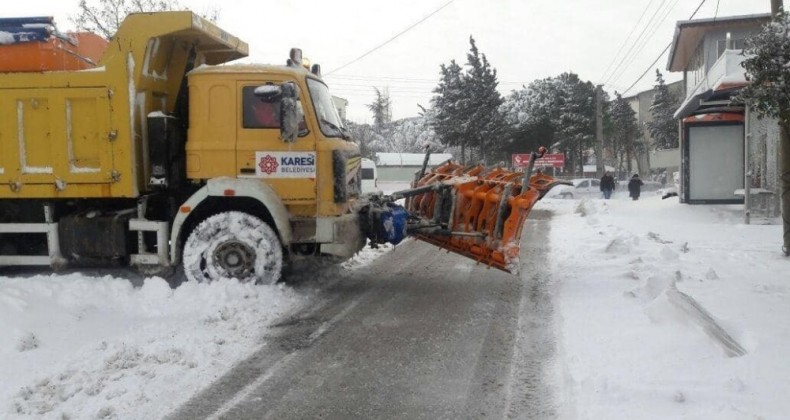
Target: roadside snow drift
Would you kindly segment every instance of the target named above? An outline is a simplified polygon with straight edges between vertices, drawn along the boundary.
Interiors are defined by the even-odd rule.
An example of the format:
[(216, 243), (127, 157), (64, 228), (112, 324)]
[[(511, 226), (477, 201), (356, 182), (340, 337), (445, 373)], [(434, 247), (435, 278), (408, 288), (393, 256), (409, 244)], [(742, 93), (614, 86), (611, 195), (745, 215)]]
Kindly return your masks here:
[(781, 255), (781, 225), (742, 224), (742, 206), (691, 206), (678, 203), (677, 198), (665, 200), (649, 194), (639, 200), (545, 200), (540, 204), (555, 211), (550, 234), (552, 271), (559, 286), (556, 312), (560, 314), (558, 399), (563, 419), (707, 419), (786, 418), (790, 410), (790, 365), (787, 361), (790, 345), (790, 261)]
[(4, 332), (0, 345), (0, 387), (1, 417), (62, 418), (159, 418), (260, 344), (261, 335), (270, 321), (298, 303), (300, 299), (285, 286), (252, 286), (229, 279), (209, 284), (185, 283), (174, 290), (161, 278), (147, 278), (141, 288), (134, 288), (128, 280), (109, 277), (95, 278), (73, 274), (0, 279), (0, 331)]

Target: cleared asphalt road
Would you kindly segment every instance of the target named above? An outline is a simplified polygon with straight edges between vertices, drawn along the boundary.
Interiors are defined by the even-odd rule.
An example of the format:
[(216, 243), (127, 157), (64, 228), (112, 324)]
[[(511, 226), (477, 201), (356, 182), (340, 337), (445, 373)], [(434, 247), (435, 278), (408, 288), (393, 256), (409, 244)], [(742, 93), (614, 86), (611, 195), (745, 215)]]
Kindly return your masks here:
[(552, 284), (546, 263), (549, 213), (534, 211), (523, 235), (520, 277), (487, 268), (427, 244), (409, 240), (370, 265), (320, 291), (313, 307), (278, 322), (269, 332), (265, 344), (250, 357), (177, 410), (170, 418), (275, 419), (329, 418), (333, 419), (550, 418), (554, 417), (551, 383), (547, 379), (555, 349), (551, 296)]

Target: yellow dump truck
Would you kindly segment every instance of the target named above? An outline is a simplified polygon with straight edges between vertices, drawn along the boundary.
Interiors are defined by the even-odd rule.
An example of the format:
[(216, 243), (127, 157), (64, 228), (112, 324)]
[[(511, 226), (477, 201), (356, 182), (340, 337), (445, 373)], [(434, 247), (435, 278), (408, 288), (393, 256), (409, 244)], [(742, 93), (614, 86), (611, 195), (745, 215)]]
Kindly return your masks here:
[[(165, 271), (181, 264), (188, 280), (205, 281), (223, 278), (269, 283), (279, 280), (283, 267), (298, 256), (348, 259), (366, 244), (399, 243), (407, 234), (507, 272), (516, 268), (522, 224), (535, 203), (557, 182), (538, 172), (515, 173), (502, 168), (466, 167), (450, 161), (431, 169), (423, 165), (411, 188), (388, 196), (360, 194), (361, 159), (359, 148), (348, 136), (317, 65), (306, 68), (299, 50), (293, 49), (285, 65), (225, 64), (247, 55), (247, 44), (191, 12), (161, 12), (129, 15), (101, 54), (45, 27), (52, 18), (0, 19), (4, 39), (0, 53), (0, 266), (21, 265), (79, 266), (92, 265), (130, 265)], [(79, 51), (92, 51), (99, 60), (81, 56)], [(406, 209), (394, 203), (401, 198), (408, 199)], [(532, 163), (544, 152), (532, 153)]]
[(248, 55), (247, 44), (193, 13), (183, 12), (129, 14), (94, 68), (0, 73), (0, 265), (137, 265), (168, 268), (183, 261), (187, 278), (200, 280), (222, 277), (276, 281), (288, 255), (325, 255), (348, 258), (366, 243), (353, 205), (359, 194), (360, 159), (358, 146), (348, 139), (318, 66), (306, 70), (299, 51), (293, 50), (287, 65), (220, 65)]

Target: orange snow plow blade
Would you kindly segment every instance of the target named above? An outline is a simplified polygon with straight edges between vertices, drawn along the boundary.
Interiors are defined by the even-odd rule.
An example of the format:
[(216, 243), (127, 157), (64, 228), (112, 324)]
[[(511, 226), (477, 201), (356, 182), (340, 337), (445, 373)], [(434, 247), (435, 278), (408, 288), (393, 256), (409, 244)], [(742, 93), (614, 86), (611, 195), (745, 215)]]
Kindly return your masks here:
[[(419, 219), (419, 223), (410, 225), (409, 234), (419, 239), (473, 259), (480, 263), (509, 272), (516, 271), (520, 246), (520, 241), (524, 223), (534, 205), (554, 186), (568, 183), (539, 172), (533, 174), (531, 169), (535, 159), (543, 155), (545, 148), (541, 148), (541, 154), (533, 153), (530, 166), (526, 173), (510, 171), (502, 168), (487, 170), (481, 165), (467, 167), (448, 161), (424, 174), (407, 194), (406, 208), (410, 215)], [(528, 176), (527, 186), (524, 181)]]

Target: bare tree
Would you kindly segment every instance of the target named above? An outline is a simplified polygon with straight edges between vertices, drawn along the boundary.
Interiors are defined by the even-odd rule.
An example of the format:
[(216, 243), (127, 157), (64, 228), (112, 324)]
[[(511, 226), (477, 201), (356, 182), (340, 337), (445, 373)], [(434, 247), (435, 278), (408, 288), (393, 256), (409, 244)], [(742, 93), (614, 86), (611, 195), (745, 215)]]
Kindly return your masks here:
[[(179, 10), (188, 10), (177, 0), (80, 0), (78, 13), (71, 18), (71, 22), (80, 30), (93, 32), (109, 39), (115, 34), (124, 18), (130, 13), (153, 12)], [(199, 14), (208, 20), (215, 21), (219, 18), (219, 9), (214, 8)]]

